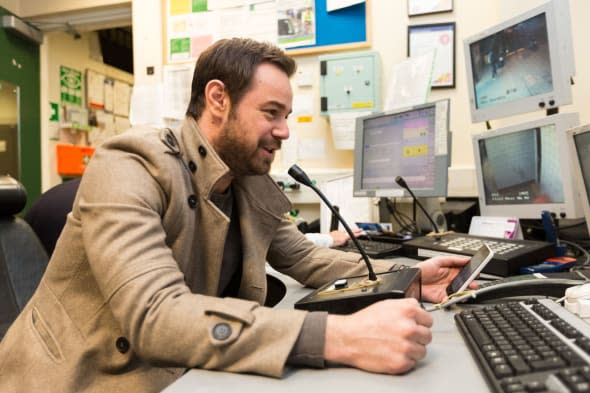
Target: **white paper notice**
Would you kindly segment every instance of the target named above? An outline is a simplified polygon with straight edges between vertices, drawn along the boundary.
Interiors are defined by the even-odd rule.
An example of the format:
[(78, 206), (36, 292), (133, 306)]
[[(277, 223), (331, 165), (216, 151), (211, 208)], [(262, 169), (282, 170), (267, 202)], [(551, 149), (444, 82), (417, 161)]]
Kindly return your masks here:
[(325, 148), (325, 140), (322, 138), (310, 138), (308, 139), (300, 139), (299, 144), (298, 153), (299, 159), (317, 159), (324, 158), (326, 153)]
[(164, 117), (174, 119), (184, 119), (185, 114), (190, 100), (190, 95), (194, 64), (185, 64), (181, 65), (173, 65), (165, 66), (163, 70), (163, 93), (164, 97), (163, 102), (164, 107), (163, 114)]
[(435, 51), (434, 50), (422, 55), (413, 57), (395, 65), (394, 64), (392, 81), (388, 93), (384, 111), (397, 109), (426, 103), (430, 90)]
[(357, 4), (363, 3), (366, 1), (364, 0), (327, 0), (326, 3), (326, 8), (328, 12), (329, 12), (341, 9)]
[[(320, 183), (320, 188), (333, 205), (338, 206), (340, 213), (348, 224), (352, 226), (356, 222), (373, 222), (372, 211), (372, 198), (357, 197), (353, 197), (353, 176), (346, 176)], [(330, 223), (331, 211), (321, 203), (320, 212), (320, 223), (321, 231), (326, 233)]]
[(157, 127), (163, 127), (163, 118), (161, 110), (163, 106), (162, 101), (162, 91), (160, 83), (155, 85), (146, 85), (142, 86), (136, 85), (133, 90), (131, 98), (131, 105), (129, 118), (131, 125), (147, 125)]
[(345, 112), (341, 113), (330, 113), (330, 124), (332, 132), (333, 142), (336, 149), (343, 150), (350, 150), (354, 149), (355, 134), (356, 126), (356, 118), (370, 114), (372, 112)]

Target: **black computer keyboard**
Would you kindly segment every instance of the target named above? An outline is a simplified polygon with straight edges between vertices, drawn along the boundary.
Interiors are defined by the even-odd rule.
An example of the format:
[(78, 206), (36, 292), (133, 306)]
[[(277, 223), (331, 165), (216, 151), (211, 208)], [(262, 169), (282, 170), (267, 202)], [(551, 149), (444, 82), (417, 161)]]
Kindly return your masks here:
[(437, 255), (445, 254), (474, 255), (484, 242), (495, 252), (494, 257), (483, 270), (484, 273), (501, 276), (506, 276), (518, 274), (521, 267), (539, 263), (549, 257), (555, 256), (555, 245), (548, 242), (529, 240), (513, 240), (455, 233), (448, 233), (437, 238), (429, 236), (418, 237), (403, 243), (404, 254), (409, 257), (418, 258), (427, 258)]
[(550, 299), (540, 299), (515, 302), (511, 302), (462, 311), (455, 315), (455, 321), (472, 354), (490, 387), (496, 392), (590, 392), (590, 325)]
[[(398, 255), (401, 248), (400, 244), (384, 241), (356, 238), (365, 251), (368, 257), (376, 259), (380, 259)], [(353, 242), (349, 240), (346, 244), (333, 248), (343, 251), (360, 253)]]

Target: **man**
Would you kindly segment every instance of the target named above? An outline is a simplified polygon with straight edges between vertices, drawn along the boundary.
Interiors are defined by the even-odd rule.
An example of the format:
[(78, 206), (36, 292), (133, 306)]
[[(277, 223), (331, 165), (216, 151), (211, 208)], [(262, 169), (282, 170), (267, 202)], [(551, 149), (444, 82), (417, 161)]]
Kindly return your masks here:
[[(248, 40), (221, 40), (201, 54), (196, 66), (186, 121), (178, 130), (133, 129), (106, 142), (96, 152), (83, 177), (74, 205), (37, 291), (0, 344), (0, 391), (113, 392), (158, 392), (191, 367), (253, 373), (281, 377), (285, 364), (323, 367), (327, 361), (384, 373), (404, 373), (424, 357), (433, 319), (412, 299), (381, 302), (348, 316), (262, 307), (266, 294), (265, 261), (304, 284), (315, 287), (339, 277), (367, 273), (358, 255), (314, 246), (283, 215), (291, 208), (288, 200), (268, 174), (276, 151), (289, 135), (286, 119), (291, 111), (292, 94), (289, 80), (296, 64), (277, 47)], [(440, 258), (421, 263), (424, 297), (435, 302), (443, 299), (445, 287), (466, 259)], [(388, 270), (392, 265), (375, 262), (376, 271)]]

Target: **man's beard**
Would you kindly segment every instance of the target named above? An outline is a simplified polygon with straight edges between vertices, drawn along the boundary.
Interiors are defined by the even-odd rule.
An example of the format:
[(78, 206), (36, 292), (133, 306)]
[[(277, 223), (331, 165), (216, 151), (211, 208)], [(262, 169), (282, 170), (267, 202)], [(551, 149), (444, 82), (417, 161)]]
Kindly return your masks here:
[(263, 146), (272, 147), (276, 150), (280, 149), (282, 141), (275, 138), (263, 140), (260, 140), (256, 146), (247, 145), (244, 141), (242, 137), (246, 131), (241, 128), (239, 122), (234, 116), (230, 114), (228, 121), (222, 130), (217, 140), (216, 147), (218, 154), (221, 158), (231, 170), (235, 176), (261, 175), (269, 173), (273, 159), (268, 157), (260, 158), (258, 149)]

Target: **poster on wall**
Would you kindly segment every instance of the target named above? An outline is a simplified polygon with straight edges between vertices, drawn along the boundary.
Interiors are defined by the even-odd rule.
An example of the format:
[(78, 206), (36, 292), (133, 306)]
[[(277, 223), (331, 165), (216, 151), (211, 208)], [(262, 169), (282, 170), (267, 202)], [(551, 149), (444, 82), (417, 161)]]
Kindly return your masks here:
[(315, 6), (314, 0), (278, 0), (277, 20), (278, 38), (278, 45), (284, 48), (291, 48), (310, 45), (314, 45), (316, 41)]
[(82, 72), (65, 66), (60, 66), (60, 99), (63, 104), (71, 104), (81, 106), (82, 104)]
[(454, 61), (455, 53), (455, 22), (441, 23), (408, 26), (408, 56), (412, 57), (435, 51), (435, 59), (432, 73), (431, 88), (438, 88), (455, 87), (455, 66)]

